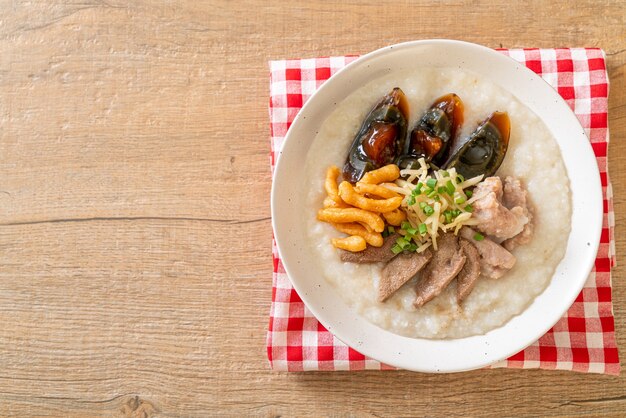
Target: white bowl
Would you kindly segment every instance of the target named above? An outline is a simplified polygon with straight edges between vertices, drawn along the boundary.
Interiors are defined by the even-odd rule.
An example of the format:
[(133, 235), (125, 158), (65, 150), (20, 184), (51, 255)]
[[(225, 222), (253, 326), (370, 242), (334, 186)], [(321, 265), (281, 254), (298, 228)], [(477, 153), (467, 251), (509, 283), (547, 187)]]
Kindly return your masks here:
[[(363, 56), (347, 66), (324, 83), (304, 106), (291, 125), (277, 162), (272, 190), (272, 218), (276, 241), (285, 269), (302, 300), (322, 324), (342, 341), (363, 354), (390, 365), (405, 369), (426, 372), (455, 372), (483, 367), (511, 356), (534, 342), (552, 327), (571, 305), (581, 290), (593, 265), (598, 247), (602, 223), (602, 197), (598, 167), (588, 139), (574, 114), (555, 90), (534, 73), (521, 64), (489, 48), (465, 42), (446, 40), (424, 40), (388, 46)], [(305, 176), (304, 162), (317, 130), (343, 99), (368, 82), (381, 76), (422, 67), (460, 67), (481, 74), (514, 95), (544, 121), (559, 145), (571, 184), (572, 194), (572, 225), (565, 256), (558, 266), (548, 286), (525, 311), (502, 326), (483, 335), (457, 339), (437, 340), (404, 337), (382, 329), (369, 322), (346, 304), (323, 277), (306, 244), (306, 223), (302, 221), (299, 208), (306, 204), (302, 189)]]

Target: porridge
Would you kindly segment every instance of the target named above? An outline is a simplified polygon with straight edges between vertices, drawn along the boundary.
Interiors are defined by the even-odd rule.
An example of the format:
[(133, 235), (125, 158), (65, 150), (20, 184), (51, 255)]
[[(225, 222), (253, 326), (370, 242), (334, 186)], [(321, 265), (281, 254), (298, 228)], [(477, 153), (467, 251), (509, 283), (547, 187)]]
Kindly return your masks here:
[[(307, 156), (306, 169), (308, 192), (306, 199), (305, 218), (312, 253), (319, 262), (326, 280), (331, 283), (346, 303), (374, 324), (400, 335), (435, 339), (454, 338), (483, 334), (502, 325), (525, 309), (546, 287), (565, 252), (570, 228), (571, 209), (569, 182), (557, 144), (548, 129), (538, 117), (509, 93), (479, 75), (456, 69), (433, 69), (384, 76), (357, 90), (343, 101), (322, 125)], [(457, 138), (467, 138), (475, 131), (477, 126), (495, 111), (507, 112), (510, 122), (510, 136), (505, 157), (495, 174), (503, 180), (505, 192), (511, 176), (523, 183), (532, 206), (533, 235), (524, 245), (508, 247), (516, 262), (500, 277), (490, 279), (483, 269), (481, 278), (473, 283), (471, 292), (459, 300), (460, 280), (452, 280), (446, 287), (424, 302), (416, 303), (421, 276), (417, 274), (381, 302), (379, 295), (384, 263), (362, 264), (342, 261), (339, 250), (331, 244), (331, 239), (344, 236), (330, 224), (318, 221), (317, 214), (325, 199), (324, 182), (326, 169), (331, 165), (343, 167), (356, 134), (372, 108), (379, 100), (395, 87), (400, 87), (406, 96), (409, 106), (406, 128), (408, 134), (437, 98), (453, 92), (463, 100), (463, 123), (458, 127)], [(482, 233), (466, 233), (455, 231), (478, 247), (484, 244)], [(473, 258), (467, 252), (459, 256), (468, 262)], [(427, 252), (437, 255), (434, 241)], [(472, 219), (480, 216), (477, 209), (468, 208), (468, 212), (476, 211)], [(475, 191), (488, 183), (487, 179), (477, 186)]]

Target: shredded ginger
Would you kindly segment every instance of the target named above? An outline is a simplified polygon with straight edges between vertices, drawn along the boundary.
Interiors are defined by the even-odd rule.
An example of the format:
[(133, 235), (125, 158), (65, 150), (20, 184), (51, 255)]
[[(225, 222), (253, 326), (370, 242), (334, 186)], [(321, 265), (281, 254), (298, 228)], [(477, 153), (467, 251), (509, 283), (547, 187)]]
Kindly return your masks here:
[(421, 252), (431, 246), (437, 251), (437, 238), (440, 232), (444, 233), (453, 231), (456, 235), (463, 225), (476, 225), (477, 221), (472, 218), (472, 194), (470, 188), (482, 181), (483, 175), (467, 179), (457, 174), (455, 168), (447, 170), (431, 170), (422, 157), (419, 161), (420, 167), (416, 169), (405, 169), (400, 172), (402, 178), (395, 181), (395, 185), (386, 183), (386, 187), (404, 196), (401, 208), (407, 215), (407, 220), (398, 232), (405, 237), (400, 239), (394, 252), (407, 249), (402, 243), (408, 243), (407, 239), (415, 242), (410, 246), (417, 252)]

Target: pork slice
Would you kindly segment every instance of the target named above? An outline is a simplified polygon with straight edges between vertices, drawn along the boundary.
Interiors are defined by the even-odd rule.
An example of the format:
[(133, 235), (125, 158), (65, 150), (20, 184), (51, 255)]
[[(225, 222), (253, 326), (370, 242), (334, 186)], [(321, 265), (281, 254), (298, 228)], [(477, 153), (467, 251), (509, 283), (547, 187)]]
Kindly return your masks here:
[(474, 245), (464, 238), (460, 238), (460, 246), (466, 259), (466, 261), (462, 269), (457, 276), (457, 300), (459, 303), (465, 299), (472, 291), (481, 273), (480, 264), (480, 254)]
[(479, 198), (472, 204), (473, 208), (473, 217), (479, 222), (475, 227), (486, 234), (497, 238), (503, 240), (511, 238), (519, 234), (523, 229), (525, 224), (528, 223), (524, 208), (517, 206), (508, 209), (502, 202), (504, 192), (501, 179), (498, 177), (489, 177), (477, 185), (473, 194)]
[(474, 239), (476, 232), (467, 226), (460, 229), (460, 235), (474, 245), (480, 256), (480, 266), (482, 275), (489, 278), (495, 279), (499, 279), (509, 270), (514, 266), (516, 259), (512, 254), (500, 245), (485, 237), (479, 241)]
[(420, 307), (440, 294), (458, 274), (462, 269), (466, 259), (458, 243), (458, 237), (452, 233), (448, 233), (438, 239), (438, 250), (434, 254), (431, 260), (422, 272), (421, 277), (416, 286), (416, 298), (414, 302), (414, 307)]
[(352, 252), (344, 250), (339, 250), (340, 259), (345, 262), (360, 263), (367, 263), (386, 262), (397, 256), (390, 250), (400, 235), (396, 233), (394, 233), (385, 238), (382, 247), (375, 247), (368, 245), (366, 249), (359, 252)]
[(504, 180), (502, 202), (508, 209), (518, 206), (523, 208), (527, 208), (528, 200), (527, 191), (522, 185), (519, 179), (510, 176), (506, 176)]
[(523, 214), (527, 217), (528, 221), (521, 232), (512, 238), (505, 240), (502, 244), (507, 250), (511, 251), (518, 246), (528, 244), (531, 240), (534, 233), (534, 219), (532, 207), (528, 198), (528, 193), (519, 180), (513, 177), (507, 176), (504, 181), (503, 204), (508, 208), (519, 207), (523, 209)]
[(525, 226), (522, 232), (512, 238), (506, 240), (501, 243), (508, 251), (512, 251), (519, 246), (524, 245), (530, 242), (534, 234), (534, 226), (531, 215), (528, 217), (529, 221)]
[(389, 261), (383, 269), (379, 286), (378, 299), (381, 303), (387, 299), (408, 281), (416, 275), (432, 258), (432, 253), (429, 248), (421, 253), (409, 253), (401, 254)]

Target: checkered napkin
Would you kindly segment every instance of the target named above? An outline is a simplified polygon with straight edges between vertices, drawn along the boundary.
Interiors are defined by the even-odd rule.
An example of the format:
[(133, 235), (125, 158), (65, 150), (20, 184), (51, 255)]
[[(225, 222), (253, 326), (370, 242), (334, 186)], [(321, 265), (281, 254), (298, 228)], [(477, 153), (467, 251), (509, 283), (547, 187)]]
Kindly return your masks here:
[[(551, 330), (529, 347), (492, 367), (535, 368), (568, 370), (619, 375), (620, 367), (614, 333), (614, 319), (612, 309), (611, 269), (615, 264), (614, 235), (614, 217), (611, 186), (608, 178), (607, 151), (609, 138), (607, 118), (608, 100), (608, 83), (604, 52), (599, 49), (503, 49), (498, 51), (524, 64), (553, 86), (574, 111), (590, 139), (599, 167), (603, 191), (604, 213), (602, 235), (594, 269), (590, 274), (582, 291), (568, 311)], [(284, 371), (388, 369), (393, 368), (363, 355), (343, 343), (324, 328), (309, 311), (291, 285), (273, 241), (273, 282), (269, 329), (267, 337), (267, 352), (272, 369)], [(271, 75), (270, 90), (271, 160), (272, 170), (290, 124), (304, 103), (324, 81), (357, 57), (356, 56), (270, 61)]]

